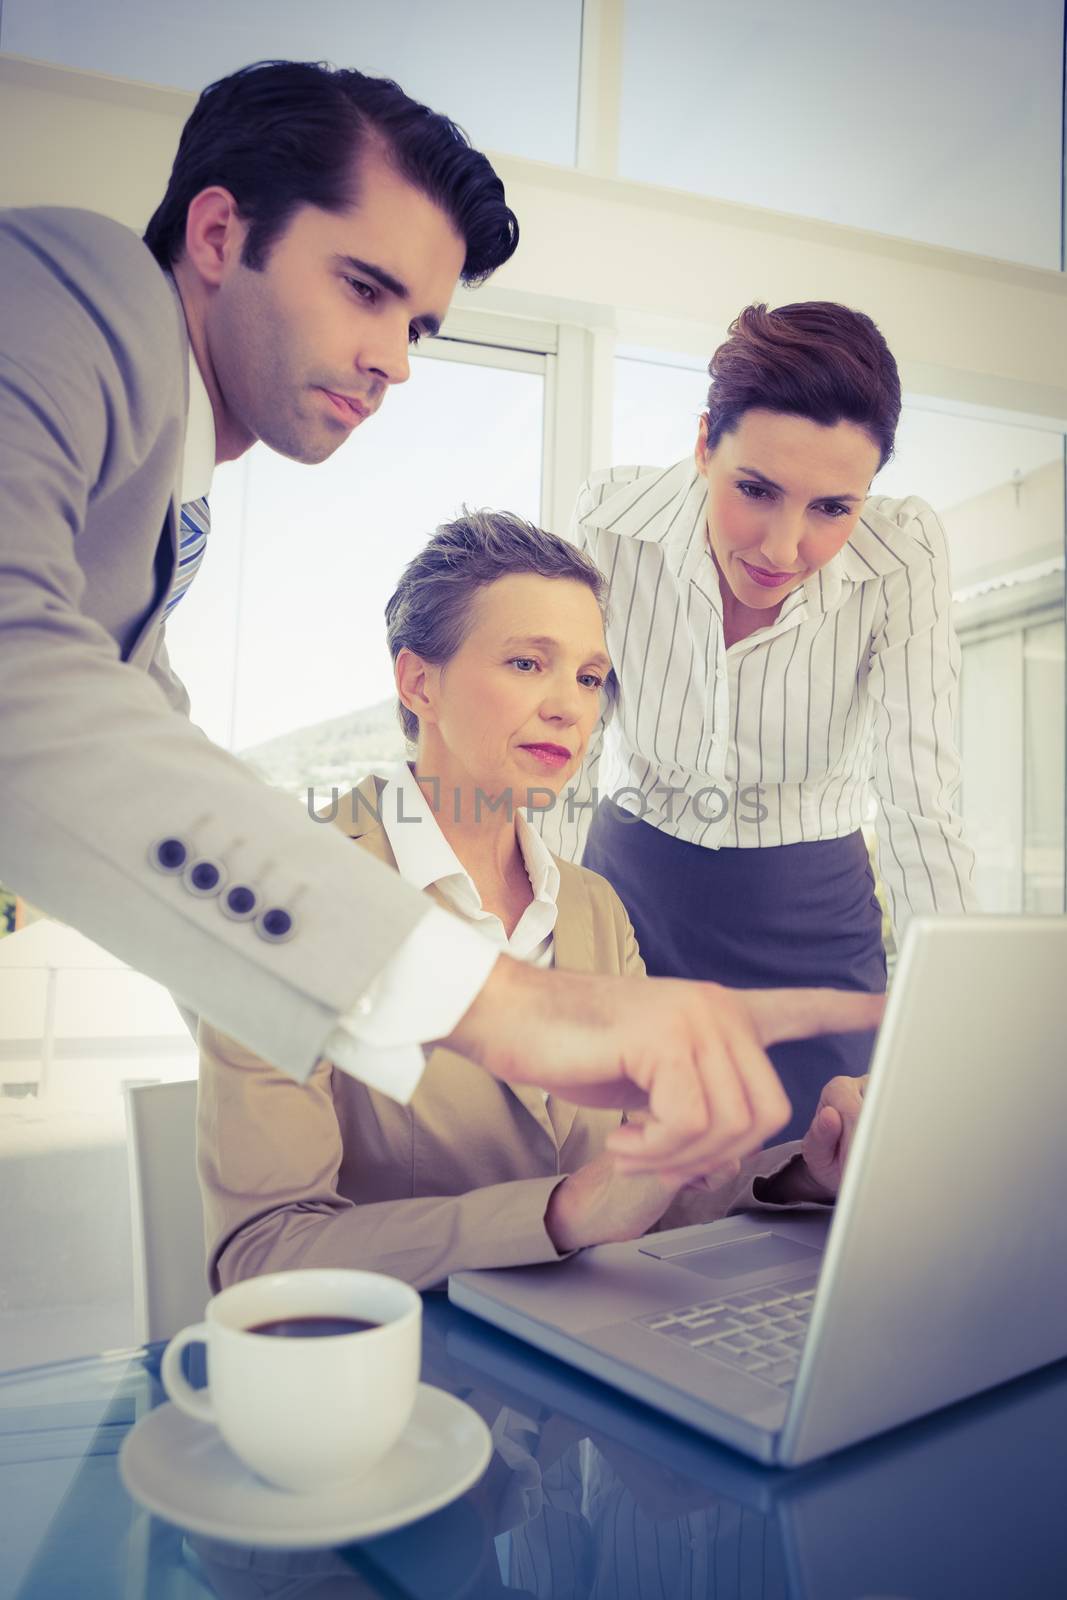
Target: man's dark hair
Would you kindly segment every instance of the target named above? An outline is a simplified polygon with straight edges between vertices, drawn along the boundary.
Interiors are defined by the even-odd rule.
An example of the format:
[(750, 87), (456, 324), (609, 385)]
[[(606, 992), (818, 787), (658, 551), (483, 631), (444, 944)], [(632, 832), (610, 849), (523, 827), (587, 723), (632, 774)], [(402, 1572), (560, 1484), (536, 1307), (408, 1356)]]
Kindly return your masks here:
[[(442, 525), (406, 567), (386, 607), (387, 638), (393, 661), (405, 647), (427, 662), (442, 666), (458, 652), (474, 623), (473, 603), (481, 590), (504, 576), (529, 574), (581, 583), (591, 590), (603, 613), (606, 602), (606, 581), (590, 558), (567, 541), (508, 512), (465, 510), (458, 519)], [(418, 743), (419, 718), (401, 703), (397, 711), (404, 734), (411, 744)]]
[(214, 82), (203, 91), (184, 128), (164, 199), (150, 220), (143, 238), (159, 264), (169, 268), (183, 253), (188, 205), (201, 190), (216, 184), (229, 190), (249, 228), (242, 255), (243, 265), (260, 271), (298, 206), (309, 205), (337, 213), (358, 203), (359, 158), (367, 144), (377, 144), (402, 176), (446, 213), (468, 246), (461, 276), (466, 284), (479, 283), (512, 256), (518, 241), (518, 223), (506, 203), (503, 185), (486, 157), (472, 148), (465, 134), (453, 122), (410, 98), (393, 81), (319, 63), (264, 60)]

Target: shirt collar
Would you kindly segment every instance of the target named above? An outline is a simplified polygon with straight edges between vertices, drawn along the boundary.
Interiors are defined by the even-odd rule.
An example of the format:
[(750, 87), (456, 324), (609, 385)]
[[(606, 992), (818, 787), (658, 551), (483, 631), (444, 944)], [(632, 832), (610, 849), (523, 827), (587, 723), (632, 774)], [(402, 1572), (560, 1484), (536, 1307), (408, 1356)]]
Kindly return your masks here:
[[(661, 545), (669, 565), (683, 580), (697, 577), (705, 558), (706, 486), (694, 463), (686, 459), (665, 469), (637, 467), (633, 476), (613, 490), (609, 484), (599, 504), (579, 515), (579, 525)], [(899, 542), (899, 529), (868, 501), (848, 541), (821, 571), (801, 587), (815, 609), (830, 609), (839, 595), (842, 582), (857, 584), (898, 571), (906, 562), (893, 546)]]
[(842, 602), (844, 585), (857, 586), (872, 579), (880, 579), (908, 565), (903, 557), (894, 547), (894, 534), (899, 545), (899, 530), (867, 501), (849, 539), (839, 552), (816, 574), (803, 585), (811, 611), (825, 613), (834, 610)]
[(867, 500), (856, 525), (848, 541), (824, 570), (828, 571), (836, 567), (842, 577), (853, 583), (865, 582), (871, 578), (887, 576), (907, 565), (906, 561), (894, 546), (900, 544), (900, 530)]
[[(375, 775), (384, 779), (380, 810), (383, 826), (401, 876), (414, 887), (421, 890), (439, 886), (447, 880), (461, 880), (479, 905), (478, 889), (441, 830), (429, 801), (405, 762), (382, 767)], [(517, 838), (536, 901), (556, 908), (560, 880), (558, 867), (537, 830), (530, 825), (520, 811), (516, 815)]]
[(538, 830), (528, 822), (523, 812), (519, 811), (516, 816), (517, 839), (536, 900), (556, 906), (560, 885), (560, 876), (557, 864)]
[(209, 494), (215, 463), (216, 440), (213, 414), (209, 396), (190, 344), (189, 353), (189, 396), (181, 480), (181, 500), (182, 504)]
[(578, 525), (660, 545), (669, 566), (682, 577), (692, 577), (699, 569), (704, 556), (707, 488), (693, 461), (683, 460), (665, 469), (636, 468), (636, 475), (613, 491), (610, 484), (599, 504), (580, 516)]

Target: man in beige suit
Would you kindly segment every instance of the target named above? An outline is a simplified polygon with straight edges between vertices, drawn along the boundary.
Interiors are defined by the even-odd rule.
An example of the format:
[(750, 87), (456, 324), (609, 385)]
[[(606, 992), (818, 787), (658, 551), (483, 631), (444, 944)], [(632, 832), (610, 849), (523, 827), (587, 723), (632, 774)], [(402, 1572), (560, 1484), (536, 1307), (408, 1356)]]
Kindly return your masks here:
[(166, 619), (186, 593), (209, 540), (205, 502), (215, 465), (240, 458), (257, 441), (308, 465), (326, 460), (409, 374), (409, 345), (439, 329), (458, 281), (476, 285), (512, 255), (519, 233), (497, 174), (454, 125), (384, 80), (307, 63), (266, 62), (235, 73), (204, 90), (184, 130), (168, 188), (141, 241), (110, 219), (75, 210), (29, 209), (0, 215), (0, 881), (167, 985), (187, 1006), (300, 1080), (320, 1056), (404, 1102), (424, 1070), (423, 1044), (445, 1040), (500, 1081), (543, 1084), (585, 1105), (649, 1106), (650, 1121), (612, 1135), (635, 1162), (694, 1171), (764, 1142), (789, 1112), (763, 1047), (777, 1038), (874, 1024), (877, 1010), (860, 994), (737, 995), (713, 986), (545, 974), (502, 956), (369, 857), (307, 818), (189, 724), (187, 697), (166, 661)]
[[(584, 1245), (634, 1237), (654, 1226), (717, 1216), (734, 1205), (825, 1203), (833, 1198), (845, 1134), (841, 1118), (813, 1127), (805, 1146), (784, 1146), (713, 1174), (697, 1192), (677, 1178), (619, 1176), (604, 1147), (620, 1124), (618, 1111), (577, 1108), (533, 1087), (500, 1084), (455, 1050), (435, 1049), (412, 1101), (404, 1107), (321, 1061), (302, 1090), (231, 1038), (202, 1025), (199, 1157), (212, 1287), (278, 1268), (348, 1265), (386, 1271), (423, 1288), (441, 1283), (452, 1270), (550, 1261)], [(410, 565), (389, 607), (389, 630), (405, 729), (416, 748), (414, 764), (370, 777), (333, 809), (332, 818), (356, 846), (471, 923), (491, 944), (532, 965), (575, 973), (642, 977), (644, 969), (625, 910), (609, 883), (584, 868), (553, 858), (520, 807), (529, 789), (557, 793), (581, 760), (609, 671), (600, 610), (602, 579), (591, 561), (567, 544), (508, 516), (482, 513), (445, 526)]]

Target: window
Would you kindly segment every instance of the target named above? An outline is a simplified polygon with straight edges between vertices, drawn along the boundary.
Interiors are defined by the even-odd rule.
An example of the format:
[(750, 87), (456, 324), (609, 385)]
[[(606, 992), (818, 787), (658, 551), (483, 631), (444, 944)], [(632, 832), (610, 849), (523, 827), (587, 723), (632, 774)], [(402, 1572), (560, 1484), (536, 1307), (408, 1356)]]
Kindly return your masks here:
[(981, 908), (991, 911), (1064, 910), (1064, 436), (1058, 433), (947, 412), (918, 403), (905, 408), (895, 457), (876, 481), (876, 488), (890, 494), (916, 493), (934, 505), (947, 531), (952, 569), (954, 619), (962, 650), (960, 741), (963, 764), (962, 809), (967, 834), (977, 853), (977, 884)]
[(391, 391), (381, 412), (314, 471), (257, 446), (241, 461), (218, 471), (212, 491), (212, 535), (202, 571), (168, 625), (169, 657), (190, 692), (194, 716), (212, 738), (247, 756), (268, 779), (303, 795), (308, 784), (338, 784), (357, 779), (377, 757), (400, 757), (403, 747), (394, 708), (392, 668), (385, 640), (384, 608), (401, 570), (436, 528), (467, 505), (510, 510), (536, 521), (540, 512), (545, 357), (521, 351), (500, 352), (445, 340), (438, 344), (444, 358), (415, 357), (411, 382)]
[(707, 363), (632, 349), (621, 349), (616, 352), (613, 431), (613, 463), (665, 465), (691, 454), (695, 447), (699, 419), (706, 402), (708, 386)]
[(298, 7), (281, 0), (187, 0), (177, 7), (166, 0), (43, 0), (4, 0), (0, 48), (61, 65), (197, 92), (214, 80), (250, 62), (268, 58), (322, 60), (397, 79), (409, 94), (446, 113), (463, 127), (477, 147), (570, 166), (575, 162), (582, 0), (540, 0), (536, 8), (516, 0), (496, 0), (490, 8), (481, 0), (391, 0), (385, 5), (358, 4), (353, 0), (304, 0)]
[(1023, 911), (1052, 914), (1065, 910), (1064, 867), (1064, 783), (1065, 761), (1065, 660), (1064, 625), (1061, 617), (1024, 630), (1023, 700), (1024, 712), (1024, 756)]

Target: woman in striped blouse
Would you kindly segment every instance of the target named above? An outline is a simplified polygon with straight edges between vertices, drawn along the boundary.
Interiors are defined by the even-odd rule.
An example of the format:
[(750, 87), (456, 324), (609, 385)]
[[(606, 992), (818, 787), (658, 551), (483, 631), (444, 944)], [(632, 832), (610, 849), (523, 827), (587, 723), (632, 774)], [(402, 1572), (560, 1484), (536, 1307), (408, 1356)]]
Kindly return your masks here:
[[(544, 818), (549, 847), (572, 858), (581, 852), (583, 823), (594, 809), (583, 862), (609, 879), (626, 905), (650, 974), (710, 979), (737, 986), (793, 983), (882, 991), (887, 978), (879, 909), (861, 828), (871, 789), (876, 797), (880, 864), (898, 936), (910, 912), (971, 909), (973, 859), (956, 808), (960, 764), (953, 731), (960, 653), (951, 627), (947, 545), (936, 515), (918, 498), (869, 497), (870, 482), (892, 452), (901, 399), (896, 363), (871, 319), (837, 304), (818, 302), (742, 311), (710, 362), (711, 385), (693, 459), (662, 469), (623, 467), (595, 474), (580, 492), (573, 536), (608, 577), (615, 699), (590, 744), (578, 791)], [(770, 1052), (795, 1109), (786, 1137), (806, 1127), (826, 1079), (866, 1071), (872, 1037), (857, 1034), (781, 1046)]]

